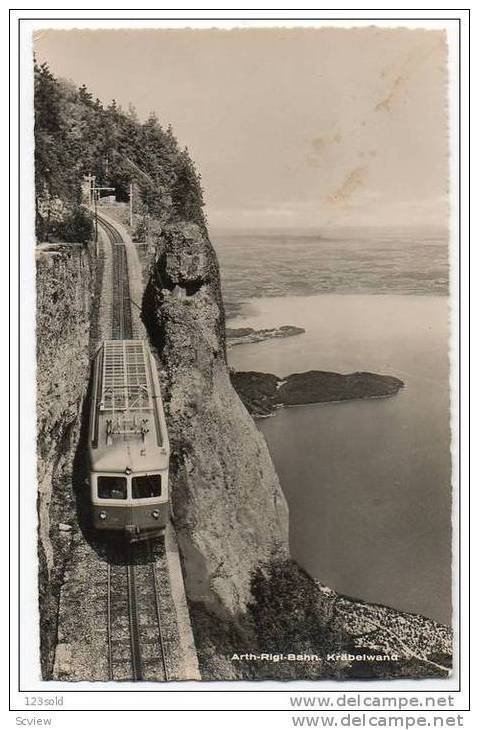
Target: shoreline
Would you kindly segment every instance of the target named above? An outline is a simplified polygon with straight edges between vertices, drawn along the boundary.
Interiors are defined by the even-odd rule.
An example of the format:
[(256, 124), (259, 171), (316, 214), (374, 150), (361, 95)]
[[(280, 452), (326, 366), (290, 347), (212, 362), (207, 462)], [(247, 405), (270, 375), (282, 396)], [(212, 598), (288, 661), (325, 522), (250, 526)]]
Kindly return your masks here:
[[(396, 395), (398, 395), (399, 391), (395, 393), (380, 395), (374, 395), (354, 398), (330, 400), (330, 401), (314, 401), (306, 403), (284, 404), (280, 404), (274, 407), (273, 413), (262, 415), (252, 415), (256, 419), (270, 418), (274, 416), (276, 411), (284, 409), (314, 406), (325, 406), (335, 404), (343, 404), (361, 401), (382, 400), (394, 397)], [(405, 390), (408, 385), (404, 384), (401, 390)]]
[(229, 299), (225, 295), (225, 308), (234, 310), (234, 314), (228, 315), (226, 317), (225, 323), (227, 327), (236, 320), (243, 318), (249, 318), (248, 313), (243, 313), (245, 308), (252, 305), (255, 301), (291, 298), (299, 299), (303, 298), (330, 297), (399, 297), (403, 298), (416, 297), (423, 299), (428, 298), (451, 299), (451, 291), (436, 291), (432, 292), (416, 291), (396, 291), (371, 289), (354, 291), (348, 290), (331, 290), (315, 292), (295, 293), (275, 293), (264, 296), (245, 297), (237, 300), (232, 297)]
[(301, 335), (305, 333), (305, 328), (289, 325), (282, 325), (278, 327), (256, 329), (252, 327), (242, 327), (236, 328), (226, 327), (226, 343), (227, 349), (244, 344), (258, 344), (268, 340), (277, 339), (284, 339), (288, 337)]

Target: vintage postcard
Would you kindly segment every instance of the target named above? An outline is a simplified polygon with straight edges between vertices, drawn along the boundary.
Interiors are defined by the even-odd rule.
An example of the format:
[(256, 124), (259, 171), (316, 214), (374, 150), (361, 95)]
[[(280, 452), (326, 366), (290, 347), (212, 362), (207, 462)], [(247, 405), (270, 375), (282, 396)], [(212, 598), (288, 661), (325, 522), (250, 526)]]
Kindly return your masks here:
[(77, 688), (79, 682), (141, 689), (142, 683), (221, 682), (305, 681), (346, 689), (364, 680), (385, 681), (392, 692), (397, 682), (427, 680), (439, 691), (457, 679), (457, 408), (458, 246), (451, 143), (454, 36), (443, 24), (388, 22), (190, 27), (57, 27), (46, 23), (31, 32), (31, 57), (22, 61), (32, 85), (32, 186), (35, 268), (37, 585), (39, 681)]

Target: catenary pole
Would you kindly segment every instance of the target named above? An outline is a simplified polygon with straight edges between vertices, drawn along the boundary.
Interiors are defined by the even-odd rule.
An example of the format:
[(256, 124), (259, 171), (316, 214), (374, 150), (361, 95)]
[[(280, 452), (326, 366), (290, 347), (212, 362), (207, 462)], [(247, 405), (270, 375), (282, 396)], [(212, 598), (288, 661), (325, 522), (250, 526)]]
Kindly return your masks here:
[(97, 192), (96, 187), (93, 192), (94, 192), (94, 202), (95, 224), (95, 232), (96, 256), (97, 258), (99, 254), (98, 235), (98, 224), (97, 203)]
[(133, 225), (133, 186), (132, 182), (130, 182), (129, 187), (129, 224), (131, 228)]

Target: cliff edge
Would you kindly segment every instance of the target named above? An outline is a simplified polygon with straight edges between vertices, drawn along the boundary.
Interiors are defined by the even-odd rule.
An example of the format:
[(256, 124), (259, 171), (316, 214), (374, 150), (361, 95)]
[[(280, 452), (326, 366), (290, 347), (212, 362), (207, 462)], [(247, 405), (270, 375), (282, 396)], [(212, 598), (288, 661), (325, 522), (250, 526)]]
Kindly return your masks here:
[(59, 597), (71, 541), (71, 526), (76, 518), (73, 492), (71, 488), (75, 454), (80, 436), (80, 419), (88, 382), (90, 338), (95, 319), (93, 294), (95, 285), (95, 274), (87, 248), (80, 246), (40, 245), (36, 252), (36, 279), (37, 291), (36, 312), (37, 378), (37, 444), (39, 593), (41, 661), (43, 677), (50, 677), (56, 642)]
[(221, 613), (225, 609), (231, 614), (244, 613), (251, 599), (251, 578), (258, 565), (288, 556), (288, 508), (264, 440), (231, 384), (226, 359), (224, 316), (218, 264), (215, 253), (204, 231), (197, 224), (184, 222), (168, 226), (159, 238), (157, 252), (143, 300), (143, 319), (157, 354), (167, 415), (172, 453), (170, 468), (173, 519), (184, 562), (185, 578), (189, 600)]

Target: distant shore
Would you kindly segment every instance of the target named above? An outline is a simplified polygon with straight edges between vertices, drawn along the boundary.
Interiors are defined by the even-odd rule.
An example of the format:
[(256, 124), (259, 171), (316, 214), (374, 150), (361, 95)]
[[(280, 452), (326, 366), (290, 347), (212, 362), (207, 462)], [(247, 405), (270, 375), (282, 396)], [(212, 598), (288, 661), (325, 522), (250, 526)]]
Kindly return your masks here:
[(283, 338), (304, 334), (305, 332), (304, 328), (288, 325), (284, 325), (276, 328), (268, 328), (256, 330), (252, 327), (226, 328), (226, 338), (228, 347), (236, 346), (242, 344), (249, 344), (261, 342), (268, 339)]

